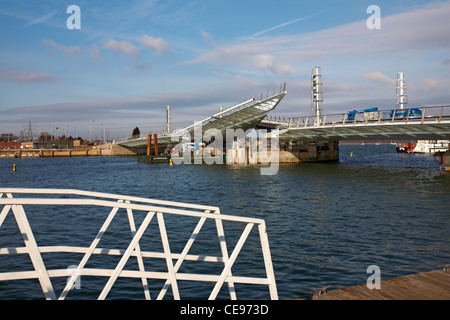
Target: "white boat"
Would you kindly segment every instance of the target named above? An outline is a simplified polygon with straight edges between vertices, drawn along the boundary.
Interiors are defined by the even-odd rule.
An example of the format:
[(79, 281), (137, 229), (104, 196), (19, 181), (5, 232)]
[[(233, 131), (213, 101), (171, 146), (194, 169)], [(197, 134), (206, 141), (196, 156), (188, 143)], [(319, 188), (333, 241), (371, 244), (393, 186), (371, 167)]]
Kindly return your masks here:
[(414, 149), (411, 151), (414, 153), (433, 154), (442, 152), (446, 152), (449, 148), (450, 140), (419, 140), (416, 145)]

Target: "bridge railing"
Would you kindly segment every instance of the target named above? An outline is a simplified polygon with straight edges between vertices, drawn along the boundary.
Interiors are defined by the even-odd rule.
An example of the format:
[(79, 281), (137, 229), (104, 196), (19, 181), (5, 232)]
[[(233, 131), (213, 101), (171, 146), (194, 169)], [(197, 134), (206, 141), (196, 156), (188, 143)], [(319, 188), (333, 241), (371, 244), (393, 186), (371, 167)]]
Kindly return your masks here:
[(357, 113), (343, 113), (326, 115), (322, 115), (318, 120), (311, 116), (292, 118), (283, 121), (277, 120), (282, 125), (279, 127), (288, 129), (295, 128), (305, 128), (322, 126), (326, 127), (354, 125), (366, 125), (394, 123), (439, 123), (442, 121), (450, 121), (450, 106), (438, 106), (434, 107), (425, 107), (415, 108), (397, 109), (381, 110)]
[[(33, 266), (33, 270), (0, 272), (0, 281), (27, 279), (38, 279), (46, 299), (58, 299), (51, 280), (55, 277), (67, 277), (67, 282), (59, 298), (64, 300), (82, 276), (109, 278), (97, 299), (105, 299), (118, 278), (140, 278), (146, 299), (151, 299), (149, 279), (157, 279), (161, 282), (156, 289), (161, 288), (156, 298), (162, 300), (170, 287), (174, 299), (180, 299), (179, 283), (183, 281), (196, 281), (216, 283), (209, 295), (209, 299), (215, 299), (224, 283), (227, 283), (231, 300), (236, 298), (235, 284), (239, 283), (263, 285), (268, 286), (271, 299), (278, 299), (277, 291), (265, 223), (262, 219), (223, 215), (217, 207), (183, 203), (77, 190), (53, 189), (30, 189), (0, 188), (0, 244), (12, 236), (10, 226), (2, 235), (2, 226), (8, 214), (12, 214), (18, 226), (17, 231), (22, 235), (25, 246), (0, 248), (0, 256), (20, 255), (24, 254), (29, 256)], [(77, 206), (83, 210), (88, 206), (99, 210), (88, 213), (98, 217), (101, 207), (111, 209), (96, 235), (92, 234), (92, 243), (88, 247), (60, 244), (56, 245), (39, 246), (34, 234), (42, 234), (31, 228), (25, 208), (32, 207), (33, 216), (42, 215), (61, 206), (69, 206), (73, 209)], [(231, 270), (254, 226), (259, 234), (259, 243), (262, 254), (261, 266), (265, 268), (265, 277), (234, 276)], [(210, 236), (211, 230), (206, 229), (208, 240), (208, 248), (220, 248), (221, 254), (216, 256), (193, 254), (190, 251), (206, 220), (215, 222), (217, 242)], [(81, 260), (76, 259), (68, 276), (68, 269), (51, 269), (56, 265), (61, 266), (61, 262), (45, 264), (43, 256), (52, 253), (68, 253), (81, 255)], [(218, 263), (217, 274), (180, 272), (180, 268), (187, 260), (197, 263)], [(242, 224), (243, 230), (230, 255), (226, 244), (223, 222), (233, 223), (233, 231), (237, 230), (235, 224)], [(100, 248), (99, 243), (104, 235), (113, 233), (115, 238), (119, 238), (118, 233), (127, 234), (131, 240), (127, 239), (123, 248)], [(87, 264), (95, 255), (103, 255), (121, 257), (118, 263), (101, 264), (100, 268), (87, 268)], [(175, 219), (193, 219), (191, 226), (196, 226), (185, 244), (182, 235), (190, 230), (187, 223), (183, 223), (184, 228), (179, 228), (179, 223), (174, 227), (167, 224)], [(155, 219), (160, 234), (143, 237), (146, 231)], [(113, 220), (126, 213), (129, 223), (119, 223), (119, 227), (110, 227)], [(152, 251), (146, 250), (155, 237), (159, 238), (160, 251)], [(166, 272), (156, 271), (154, 259), (158, 259)], [(137, 258), (137, 265), (133, 270), (127, 262)], [(175, 242), (180, 252), (174, 254), (173, 247)], [(199, 269), (211, 272), (211, 268), (207, 266)], [(67, 223), (67, 218), (61, 219), (58, 231), (62, 223)], [(73, 210), (65, 210), (64, 213), (74, 215)], [(62, 236), (45, 234), (45, 238)], [(0, 263), (2, 271), (9, 265)], [(114, 245), (119, 246), (119, 239), (114, 239)], [(141, 221), (139, 227), (134, 221)], [(65, 235), (70, 238), (71, 242), (77, 240)], [(15, 197), (23, 194), (27, 197)], [(90, 235), (78, 235), (84, 238)], [(36, 213), (36, 208), (43, 210)], [(170, 227), (173, 233), (168, 233)]]

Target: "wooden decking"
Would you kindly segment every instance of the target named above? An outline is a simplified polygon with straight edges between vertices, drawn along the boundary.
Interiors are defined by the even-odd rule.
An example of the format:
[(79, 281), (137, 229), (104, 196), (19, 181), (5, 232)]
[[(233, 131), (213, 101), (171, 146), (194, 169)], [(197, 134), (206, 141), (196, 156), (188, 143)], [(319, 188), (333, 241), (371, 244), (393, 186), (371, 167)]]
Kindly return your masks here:
[(410, 275), (386, 280), (381, 280), (381, 289), (368, 289), (366, 284), (353, 286), (339, 289), (331, 290), (325, 293), (318, 294), (314, 294), (312, 300), (450, 300), (450, 270), (444, 268), (440, 270), (423, 273)]

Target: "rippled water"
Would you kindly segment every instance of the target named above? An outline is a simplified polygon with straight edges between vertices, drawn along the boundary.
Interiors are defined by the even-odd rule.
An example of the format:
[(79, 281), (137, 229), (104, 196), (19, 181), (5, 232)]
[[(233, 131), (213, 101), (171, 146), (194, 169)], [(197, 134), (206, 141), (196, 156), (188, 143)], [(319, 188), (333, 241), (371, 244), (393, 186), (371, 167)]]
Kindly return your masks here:
[[(1, 159), (0, 164), (0, 186), (7, 187), (69, 188), (219, 206), (223, 214), (262, 218), (266, 221), (274, 268), (280, 300), (311, 294), (315, 288), (330, 286), (334, 288), (365, 283), (369, 275), (366, 271), (368, 266), (377, 264), (381, 269), (381, 278), (388, 278), (437, 269), (438, 265), (450, 263), (450, 173), (440, 172), (439, 167), (432, 156), (397, 154), (393, 145), (340, 146), (340, 163), (281, 164), (278, 173), (272, 176), (260, 176), (260, 166), (198, 165), (139, 164), (135, 157), (48, 158), (36, 159)], [(30, 214), (30, 222), (35, 231), (38, 244), (50, 245), (60, 242), (74, 241), (79, 245), (88, 245), (106, 217), (107, 212), (92, 213), (81, 208), (61, 212), (48, 209)], [(0, 282), (0, 299), (28, 299), (43, 298), (36, 280), (21, 280), (7, 283)], [(114, 299), (144, 299), (139, 281), (121, 280), (108, 297)], [(236, 274), (261, 267), (252, 250), (255, 243), (251, 242), (243, 253), (242, 263), (236, 270)], [(238, 298), (257, 299), (268, 299), (267, 289), (259, 286), (237, 286)], [(188, 298), (206, 299), (212, 286), (208, 284), (187, 283), (183, 289)], [(9, 247), (11, 243), (22, 241), (6, 221), (0, 231), (0, 247)], [(15, 257), (0, 256), (0, 271), (10, 270), (30, 262), (19, 260)], [(130, 236), (114, 228), (111, 237), (118, 243)], [(98, 296), (75, 290), (74, 298), (94, 299)], [(67, 268), (66, 262), (54, 257), (52, 268)], [(226, 235), (231, 248), (237, 231), (232, 228)], [(55, 287), (64, 287), (65, 278), (55, 278)], [(175, 231), (183, 229), (183, 222), (173, 221)], [(193, 265), (191, 272), (198, 272), (205, 267)], [(199, 240), (209, 250), (210, 239)], [(92, 291), (104, 284), (93, 281)], [(12, 165), (17, 165), (17, 171), (13, 172)], [(225, 289), (221, 297), (227, 298)], [(85, 280), (82, 287), (89, 286)]]

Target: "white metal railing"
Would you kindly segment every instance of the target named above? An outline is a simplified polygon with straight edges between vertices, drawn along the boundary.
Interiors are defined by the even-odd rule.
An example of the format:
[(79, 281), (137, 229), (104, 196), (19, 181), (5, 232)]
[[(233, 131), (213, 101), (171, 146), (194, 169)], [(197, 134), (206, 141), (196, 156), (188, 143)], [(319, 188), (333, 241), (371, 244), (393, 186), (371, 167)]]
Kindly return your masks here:
[(408, 112), (402, 113), (402, 109), (378, 110), (374, 112), (355, 113), (353, 118), (349, 118), (349, 113), (344, 113), (323, 115), (315, 122), (314, 116), (310, 116), (291, 118), (285, 118), (269, 116), (262, 121), (279, 125), (281, 129), (321, 127), (326, 127), (360, 125), (372, 125), (392, 123), (418, 124), (433, 123), (439, 124), (444, 121), (450, 121), (450, 106), (437, 106), (433, 107), (414, 107), (403, 109), (408, 110), (415, 109), (420, 110), (420, 114), (414, 114), (412, 115)]
[[(257, 284), (268, 286), (271, 299), (278, 299), (277, 291), (266, 229), (264, 220), (220, 214), (220, 209), (215, 207), (110, 194), (77, 190), (59, 189), (34, 189), (0, 188), (0, 208), (3, 207), (0, 213), (0, 229), (8, 213), (12, 212), (24, 240), (25, 247), (11, 248), (0, 248), (0, 255), (28, 254), (35, 269), (30, 271), (16, 271), (0, 273), (0, 281), (24, 279), (38, 279), (46, 299), (57, 299), (51, 280), (54, 277), (68, 277), (67, 269), (48, 269), (42, 256), (47, 253), (64, 252), (78, 253), (84, 255), (69, 279), (59, 298), (63, 300), (72, 289), (79, 276), (100, 276), (109, 278), (97, 299), (105, 299), (116, 281), (120, 277), (141, 278), (146, 299), (151, 299), (149, 285), (147, 279), (159, 279), (166, 280), (156, 299), (163, 299), (168, 289), (171, 288), (174, 299), (181, 299), (177, 284), (182, 280), (216, 282), (208, 299), (215, 299), (224, 283), (228, 283), (230, 299), (236, 300), (235, 283)], [(81, 206), (108, 207), (112, 209), (89, 247), (65, 246), (39, 246), (36, 241), (24, 208), (29, 205), (48, 206)], [(255, 224), (258, 230), (266, 277), (255, 277), (233, 276), (231, 269)], [(98, 247), (99, 242), (118, 212), (127, 212), (132, 239), (125, 250), (101, 248)], [(180, 253), (172, 252), (166, 228), (165, 217), (170, 215), (182, 216), (199, 219), (194, 230)], [(197, 255), (188, 253), (207, 219), (214, 219), (221, 252), (221, 256)], [(180, 266), (186, 261), (216, 262), (223, 264), (220, 274), (196, 274), (179, 272)], [(149, 226), (155, 216), (157, 221), (162, 244), (163, 252), (141, 250), (143, 234)], [(246, 225), (230, 255), (229, 256), (224, 232), (223, 221), (231, 221)], [(121, 256), (119, 263), (112, 269), (99, 269), (87, 268), (86, 264), (92, 255), (98, 254), (115, 255)], [(146, 271), (144, 261), (148, 258), (164, 259), (167, 272)], [(132, 256), (137, 258), (139, 270), (124, 270), (126, 263)], [(137, 229), (134, 218), (136, 214), (144, 214), (145, 218)], [(36, 194), (41, 196), (14, 197), (18, 194)]]

